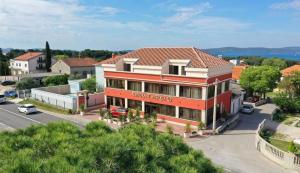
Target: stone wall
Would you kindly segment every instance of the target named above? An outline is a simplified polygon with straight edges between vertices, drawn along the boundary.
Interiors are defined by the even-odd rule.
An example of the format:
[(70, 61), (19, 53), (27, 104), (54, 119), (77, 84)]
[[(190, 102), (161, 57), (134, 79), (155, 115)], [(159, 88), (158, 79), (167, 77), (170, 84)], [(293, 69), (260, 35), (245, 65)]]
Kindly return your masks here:
[(298, 171), (300, 171), (300, 157), (298, 157), (292, 153), (286, 152), (272, 145), (260, 136), (260, 132), (265, 129), (269, 129), (277, 131), (276, 130), (278, 124), (274, 122), (265, 119), (259, 126), (256, 133), (256, 139), (255, 143), (256, 149), (264, 155), (264, 156), (285, 168), (292, 169)]

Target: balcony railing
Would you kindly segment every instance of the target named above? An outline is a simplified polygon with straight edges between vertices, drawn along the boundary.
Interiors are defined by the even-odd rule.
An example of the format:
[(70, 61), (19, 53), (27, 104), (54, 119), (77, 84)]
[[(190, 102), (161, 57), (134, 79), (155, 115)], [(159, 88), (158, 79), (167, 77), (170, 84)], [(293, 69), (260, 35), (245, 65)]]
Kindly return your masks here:
[(43, 59), (38, 59), (37, 62), (40, 63), (45, 63), (45, 60)]

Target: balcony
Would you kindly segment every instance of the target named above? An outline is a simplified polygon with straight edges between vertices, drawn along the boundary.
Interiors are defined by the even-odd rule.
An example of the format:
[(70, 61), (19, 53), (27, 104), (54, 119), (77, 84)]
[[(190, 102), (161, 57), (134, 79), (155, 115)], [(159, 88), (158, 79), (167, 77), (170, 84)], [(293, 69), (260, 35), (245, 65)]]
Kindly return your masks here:
[(38, 58), (37, 63), (41, 63), (39, 64), (44, 63), (45, 63), (45, 60), (43, 59), (39, 59)]

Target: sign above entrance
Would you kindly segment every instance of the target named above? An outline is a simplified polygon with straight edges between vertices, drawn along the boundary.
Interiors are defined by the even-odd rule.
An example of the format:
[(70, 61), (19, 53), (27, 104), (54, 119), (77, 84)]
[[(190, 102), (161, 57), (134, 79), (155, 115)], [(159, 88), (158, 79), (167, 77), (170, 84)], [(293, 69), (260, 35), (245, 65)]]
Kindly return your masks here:
[(161, 101), (165, 101), (172, 102), (173, 100), (173, 98), (169, 96), (162, 95), (149, 93), (139, 92), (133, 92), (133, 94), (132, 92), (133, 96), (141, 98), (146, 98), (153, 99)]

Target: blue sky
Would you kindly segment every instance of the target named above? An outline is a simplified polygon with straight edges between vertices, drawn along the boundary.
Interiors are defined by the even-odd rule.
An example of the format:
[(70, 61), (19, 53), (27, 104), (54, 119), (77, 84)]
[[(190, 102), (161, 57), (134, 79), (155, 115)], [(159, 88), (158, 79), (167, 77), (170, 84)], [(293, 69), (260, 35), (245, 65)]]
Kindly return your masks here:
[(37, 48), (44, 47), (45, 41), (49, 41), (51, 47), (57, 49), (104, 49), (115, 50), (134, 49), (142, 47), (165, 47), (192, 46), (202, 48), (209, 48), (230, 46), (243, 47), (275, 47), (300, 46), (300, 0), (176, 0), (52, 0), (0, 0), (0, 47), (5, 48), (9, 47), (16, 48)]

